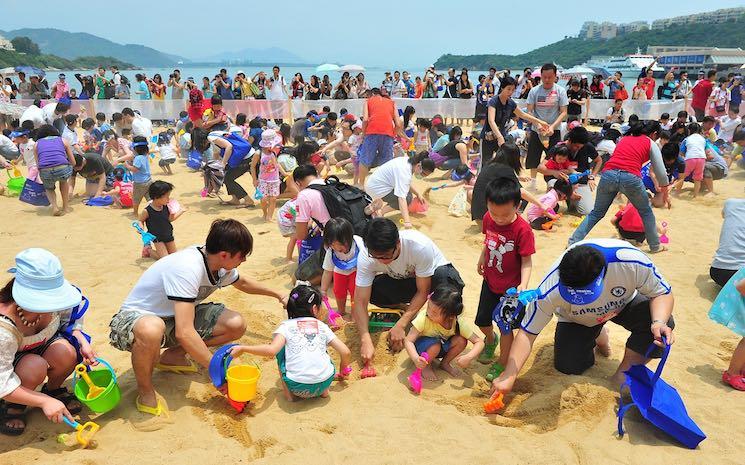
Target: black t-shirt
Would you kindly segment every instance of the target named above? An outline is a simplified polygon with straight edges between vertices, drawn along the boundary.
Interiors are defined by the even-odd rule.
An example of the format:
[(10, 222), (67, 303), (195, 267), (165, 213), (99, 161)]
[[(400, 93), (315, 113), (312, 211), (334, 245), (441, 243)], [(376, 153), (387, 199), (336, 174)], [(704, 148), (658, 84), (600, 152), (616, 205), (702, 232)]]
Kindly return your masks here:
[(586, 97), (586, 91), (582, 89), (577, 90), (576, 92), (568, 88), (567, 92), (567, 96), (570, 101), (567, 108), (567, 115), (580, 115), (582, 112), (582, 106), (571, 102), (572, 99), (581, 100)]
[(82, 169), (78, 172), (83, 178), (90, 179), (95, 179), (102, 175), (106, 175), (112, 171), (113, 171), (113, 167), (109, 161), (100, 155), (95, 153), (85, 153), (83, 156), (85, 163)]
[[(517, 104), (510, 97), (504, 105), (497, 94), (488, 100), (487, 107), (491, 107), (495, 108), (495, 121), (504, 138), (507, 136), (506, 131), (506, 125), (514, 115)], [(488, 112), (487, 114), (487, 121), (482, 130), (481, 135), (481, 140), (486, 140), (486, 136), (493, 133), (488, 122)]]
[(490, 182), (496, 179), (504, 178), (511, 179), (519, 183), (517, 176), (512, 168), (504, 164), (498, 163), (488, 163), (483, 168), (481, 172), (478, 176), (474, 185), (471, 207), (472, 217), (473, 220), (482, 220), (487, 211), (486, 200), (485, 196), (487, 187)]
[(449, 159), (456, 159), (460, 158), (460, 154), (456, 146), (459, 144), (465, 144), (465, 142), (459, 139), (459, 140), (449, 142), (448, 144), (441, 148), (438, 152), (440, 155)]
[(453, 78), (448, 77), (445, 81), (449, 83), (452, 82), (452, 85), (448, 84), (448, 89), (449, 97), (453, 98), (457, 98), (458, 96), (458, 78), (454, 76)]

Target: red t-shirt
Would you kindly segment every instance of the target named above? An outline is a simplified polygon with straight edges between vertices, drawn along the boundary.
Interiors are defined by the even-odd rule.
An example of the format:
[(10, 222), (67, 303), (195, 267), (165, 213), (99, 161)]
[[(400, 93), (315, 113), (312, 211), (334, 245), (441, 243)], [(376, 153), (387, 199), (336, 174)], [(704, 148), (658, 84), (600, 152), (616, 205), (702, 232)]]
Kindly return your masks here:
[(692, 90), (692, 95), (693, 95), (691, 103), (692, 108), (701, 110), (705, 110), (707, 105), (707, 101), (712, 92), (713, 86), (712, 82), (708, 79), (704, 79), (697, 84)]
[(618, 211), (615, 216), (619, 219), (618, 225), (624, 230), (630, 232), (644, 232), (644, 226), (638, 210), (633, 205), (629, 203), (623, 209)]
[(119, 187), (120, 191), (119, 193), (120, 199), (122, 206), (127, 207), (133, 207), (133, 201), (132, 197), (133, 193), (133, 184), (130, 182), (115, 181), (114, 184), (115, 187)]
[(645, 77), (644, 79), (643, 77), (643, 81), (646, 91), (646, 95), (648, 100), (652, 100), (654, 97), (654, 92), (656, 83), (654, 78)]
[(651, 139), (645, 135), (633, 136), (628, 135), (620, 139), (611, 157), (602, 169), (603, 172), (611, 170), (619, 170), (628, 172), (641, 178), (641, 168), (650, 158), (649, 154), (651, 145), (653, 143)]
[(368, 120), (365, 132), (366, 135), (376, 134), (381, 135), (387, 135), (394, 138), (394, 118), (398, 118), (395, 112), (395, 106), (392, 99), (376, 95), (368, 98), (366, 103), (368, 111)]
[(516, 215), (516, 220), (508, 226), (497, 225), (492, 219), (488, 211), (483, 218), (482, 231), (485, 236), (485, 245), (487, 249), (487, 253), (484, 270), (484, 277), (491, 291), (498, 294), (503, 294), (508, 288), (519, 286), (521, 279), (521, 269), (522, 257), (530, 256), (535, 253), (535, 241), (533, 232), (528, 222), (521, 215)]
[(556, 162), (555, 159), (552, 158), (547, 160), (545, 164), (547, 169), (554, 170), (569, 170), (572, 163), (568, 158), (565, 162), (561, 163)]

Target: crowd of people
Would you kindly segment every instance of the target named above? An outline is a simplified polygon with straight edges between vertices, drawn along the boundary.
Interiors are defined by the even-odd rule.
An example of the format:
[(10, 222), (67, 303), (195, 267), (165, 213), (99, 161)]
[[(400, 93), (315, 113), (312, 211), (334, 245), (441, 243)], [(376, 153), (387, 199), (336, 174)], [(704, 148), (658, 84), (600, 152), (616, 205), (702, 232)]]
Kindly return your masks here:
[[(156, 260), (140, 278), (110, 322), (110, 345), (131, 354), (140, 412), (160, 416), (166, 408), (152, 381), (154, 368), (184, 374), (210, 365), (211, 348), (242, 338), (247, 325), (241, 313), (204, 300), (217, 290), (230, 285), (242, 292), (274, 297), (286, 308), (288, 317), (263, 345), (237, 346), (230, 352), (276, 357), (287, 400), (329, 395), (330, 383), (350, 375), (350, 350), (327, 325), (323, 302), (331, 290), (339, 314), (356, 322), (363, 377), (375, 376), (375, 349), (369, 329), (371, 307), (403, 309), (387, 336), (392, 351), (405, 350), (425, 379), (435, 379), (437, 367), (452, 376), (475, 361), (490, 365), (487, 376), (494, 392), (509, 393), (538, 336), (556, 313), (559, 317), (555, 336), (554, 365), (561, 373), (580, 374), (595, 364), (595, 352), (607, 356), (611, 350), (606, 322), (612, 322), (630, 331), (621, 363), (611, 378), (619, 383), (628, 367), (661, 357), (663, 346), (674, 343), (673, 290), (649, 257), (666, 250), (654, 210), (672, 206), (671, 187), (679, 194), (686, 182), (692, 183), (691, 196), (715, 194), (714, 181), (724, 178), (741, 157), (745, 137), (738, 106), (731, 104), (715, 115), (664, 115), (659, 121), (641, 120), (634, 114), (610, 120), (596, 130), (584, 126), (574, 105), (582, 106), (581, 83), (572, 81), (568, 90), (557, 84), (558, 69), (548, 62), (535, 82), (529, 68), (518, 79), (496, 70), (473, 88), (466, 73), (437, 76), (432, 68), (424, 74), (421, 97), (442, 91), (453, 97), (483, 99), (472, 127), (446, 126), (444, 117), (420, 118), (410, 105), (400, 113), (392, 96), (417, 95), (420, 79), (396, 74), (370, 89), (362, 76), (344, 76), (334, 88), (313, 76), (307, 85), (296, 75), (289, 87), (276, 66), (271, 76), (229, 78), (224, 70), (202, 86), (188, 80), (180, 89), (189, 100), (175, 127), (154, 131), (150, 120), (128, 107), (111, 116), (72, 114), (67, 102), (33, 103), (0, 139), (0, 165), (26, 164), (29, 179), (44, 186), (54, 217), (68, 213), (78, 174), (85, 179), (85, 197), (108, 197), (113, 207), (128, 208), (154, 240), (141, 253)], [(24, 432), (26, 406), (39, 407), (57, 423), (83, 407), (62, 385), (79, 357), (93, 364), (97, 356), (82, 334), (82, 319), (70, 310), (81, 304), (81, 293), (64, 280), (61, 262), (46, 250), (28, 249), (16, 256), (15, 276), (0, 292), (0, 431), (11, 435)], [(165, 181), (179, 159), (204, 180), (203, 200), (247, 209), (260, 204), (264, 221), (275, 223), (289, 243), (277, 253), (292, 262), (297, 247), (302, 259), (294, 273), (299, 283), (288, 293), (266, 287), (236, 271), (255, 247), (249, 228), (237, 220), (215, 220), (202, 246), (177, 249), (171, 223), (187, 211), (170, 197), (175, 185)], [(431, 190), (459, 189), (449, 208), (479, 222), (485, 240), (476, 260), (482, 280), (475, 321), (463, 317), (463, 278), (434, 241), (414, 228), (415, 216), (426, 210)], [(365, 96), (362, 115), (321, 108), (291, 122), (227, 114), (222, 104), (239, 90), (255, 97)], [(725, 203), (725, 227), (711, 274), (715, 281), (743, 292), (742, 199)], [(541, 248), (534, 231), (552, 231), (563, 211), (583, 218), (553, 267), (538, 281), (532, 279), (532, 256)], [(745, 343), (740, 343), (722, 380), (736, 389), (745, 391)], [(620, 238), (584, 240), (615, 202), (623, 207), (611, 218)], [(162, 95), (182, 79), (175, 71), (167, 81), (139, 79), (135, 92)], [(535, 302), (506, 313), (494, 312), (507, 298), (530, 288), (538, 289)], [(413, 179), (437, 176), (443, 182), (420, 193)], [(88, 94), (106, 93), (106, 80), (100, 72)], [(328, 344), (341, 354), (338, 371), (325, 350)], [(252, 179), (253, 196), (237, 181), (248, 173)], [(156, 181), (150, 167), (156, 156), (162, 173)], [(517, 107), (515, 96), (526, 98), (527, 109)], [(400, 211), (402, 230), (392, 218)], [(734, 330), (745, 337), (745, 323)], [(708, 73), (708, 87), (717, 76)], [(230, 198), (221, 198), (223, 184)]]

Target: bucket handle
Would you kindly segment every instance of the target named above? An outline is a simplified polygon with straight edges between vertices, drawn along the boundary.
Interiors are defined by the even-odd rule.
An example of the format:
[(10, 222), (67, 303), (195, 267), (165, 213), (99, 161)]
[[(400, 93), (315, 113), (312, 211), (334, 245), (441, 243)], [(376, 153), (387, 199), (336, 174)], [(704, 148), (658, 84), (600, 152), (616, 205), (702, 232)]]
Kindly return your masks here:
[[(662, 340), (664, 347), (662, 357), (654, 373), (653, 377), (651, 381), (652, 385), (656, 384), (657, 381), (660, 377), (663, 369), (665, 365), (670, 352), (671, 345), (667, 343), (666, 337), (662, 336)], [(651, 352), (658, 347), (655, 343), (651, 343), (645, 354), (645, 358), (650, 358)]]
[[(227, 372), (228, 366), (229, 366), (233, 359), (233, 357), (227, 354), (223, 360), (223, 368), (225, 375)], [(256, 361), (252, 359), (251, 358), (250, 363), (255, 366), (257, 370), (258, 370), (260, 374), (262, 371), (260, 367)]]
[[(624, 404), (622, 394), (619, 397), (619, 407), (617, 415), (618, 419), (617, 427), (619, 436), (623, 437), (625, 433), (623, 426), (623, 420), (625, 415), (629, 409), (635, 405), (633, 401), (627, 404)], [(624, 382), (620, 387), (619, 391), (622, 391), (624, 387), (628, 387), (628, 383)]]
[[(101, 363), (111, 372), (112, 376), (112, 380), (115, 384), (117, 383), (117, 379), (116, 374), (111, 365), (103, 359), (99, 358), (96, 358), (97, 361)], [(78, 376), (75, 370), (73, 373), (73, 390), (75, 389), (75, 385), (78, 381)], [(88, 371), (91, 371), (89, 365), (88, 367)]]

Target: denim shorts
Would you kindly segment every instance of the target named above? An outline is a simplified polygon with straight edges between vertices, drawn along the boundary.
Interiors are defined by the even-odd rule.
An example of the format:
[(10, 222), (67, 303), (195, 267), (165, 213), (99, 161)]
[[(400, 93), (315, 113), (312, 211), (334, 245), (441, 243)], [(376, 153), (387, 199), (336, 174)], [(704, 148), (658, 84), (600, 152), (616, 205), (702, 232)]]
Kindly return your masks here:
[(57, 182), (69, 180), (73, 173), (73, 167), (70, 165), (58, 165), (53, 167), (41, 168), (39, 174), (45, 190), (54, 190)]
[(371, 134), (365, 136), (363, 141), (358, 151), (358, 163), (369, 168), (382, 165), (393, 158), (393, 151), (394, 139), (390, 136), (379, 134)]
[(436, 358), (443, 358), (447, 353), (450, 350), (451, 342), (450, 338), (444, 340), (438, 337), (421, 336), (416, 339), (415, 344), (416, 351), (420, 354), (424, 353), (432, 346), (438, 343), (441, 343), (441, 348)]

